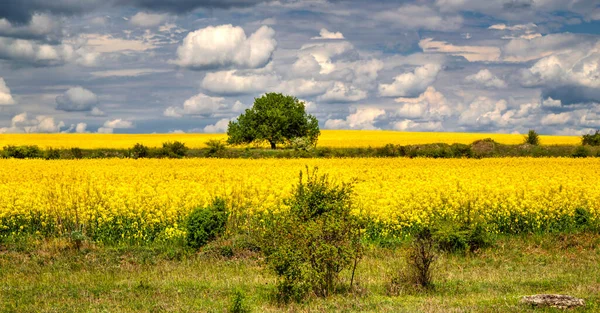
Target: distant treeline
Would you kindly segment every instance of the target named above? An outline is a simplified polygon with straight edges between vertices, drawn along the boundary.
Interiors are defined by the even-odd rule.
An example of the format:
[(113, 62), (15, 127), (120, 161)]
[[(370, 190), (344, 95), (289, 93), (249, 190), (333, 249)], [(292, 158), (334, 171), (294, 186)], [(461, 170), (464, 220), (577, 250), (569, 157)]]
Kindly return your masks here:
[(308, 147), (304, 146), (273, 150), (264, 148), (231, 148), (221, 141), (213, 140), (207, 142), (207, 147), (191, 149), (186, 147), (184, 143), (176, 141), (163, 143), (162, 147), (155, 148), (137, 144), (133, 147), (128, 149), (106, 149), (54, 148), (42, 149), (35, 145), (25, 146), (5, 146), (0, 153), (1, 158), (34, 159), (45, 159), (49, 160), (60, 159), (138, 158), (281, 158), (342, 158), (365, 157), (403, 157), (414, 158), (418, 157), (435, 158), (476, 158), (499, 157), (600, 157), (600, 146), (587, 144), (581, 145), (554, 145), (548, 146), (527, 144), (513, 145), (500, 144), (490, 139), (482, 139), (469, 144), (447, 144), (443, 143), (410, 145), (401, 145), (389, 144), (382, 147), (358, 147), (354, 148)]

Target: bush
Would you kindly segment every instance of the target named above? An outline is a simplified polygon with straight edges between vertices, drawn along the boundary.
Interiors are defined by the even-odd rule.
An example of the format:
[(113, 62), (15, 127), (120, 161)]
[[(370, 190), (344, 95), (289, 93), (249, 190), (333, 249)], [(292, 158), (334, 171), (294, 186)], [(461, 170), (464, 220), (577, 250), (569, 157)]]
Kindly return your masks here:
[(582, 136), (582, 145), (599, 146), (600, 146), (600, 130), (596, 130), (594, 134), (587, 134)]
[(208, 149), (208, 156), (217, 156), (221, 154), (226, 151), (226, 143), (221, 140), (220, 140), (210, 139), (212, 140), (208, 140), (205, 144), (207, 145)]
[(59, 149), (49, 148), (45, 151), (45, 156), (43, 157), (47, 160), (51, 160), (60, 159), (61, 157), (60, 151)]
[(319, 176), (316, 169), (311, 174), (307, 169), (307, 178), (304, 182), (301, 172), (299, 182), (292, 194), (285, 202), (289, 207), (289, 211), (273, 216), (271, 224), (267, 225), (262, 248), (265, 254), (266, 262), (279, 278), (277, 298), (285, 303), (291, 300), (300, 301), (311, 291), (317, 296), (326, 297), (336, 290), (339, 286), (341, 272), (345, 270), (351, 271), (350, 286), (352, 286), (356, 265), (362, 254), (360, 223), (352, 213), (354, 206), (351, 200), (352, 184), (336, 184), (330, 181), (327, 175)]
[(584, 146), (578, 146), (575, 151), (572, 155), (572, 157), (581, 158), (589, 157), (591, 154), (588, 148)]
[(226, 208), (226, 204), (224, 200), (220, 198), (216, 198), (211, 205), (205, 208), (195, 208), (189, 216), (186, 224), (187, 230), (187, 244), (191, 247), (197, 249), (203, 246), (207, 243), (222, 235), (225, 232), (228, 215)]
[(470, 145), (457, 143), (455, 143), (449, 146), (452, 152), (452, 156), (456, 158), (467, 157), (467, 158), (472, 157), (472, 153)]
[(538, 144), (539, 146), (540, 141), (538, 133), (534, 130), (529, 130), (527, 137), (526, 135), (525, 138), (524, 143), (537, 146)]
[(42, 151), (39, 147), (35, 145), (23, 146), (16, 146), (8, 145), (3, 148), (3, 153), (5, 158), (15, 158), (19, 159), (32, 158), (41, 158), (44, 156)]
[(473, 226), (456, 226), (456, 223), (450, 222), (440, 224), (433, 232), (433, 237), (440, 250), (452, 253), (463, 253), (468, 251), (473, 252), (479, 249), (484, 248), (490, 245), (491, 241), (488, 234), (483, 226), (479, 225)]
[(177, 141), (173, 141), (175, 142), (167, 142), (163, 143), (161, 153), (162, 156), (170, 158), (181, 158), (185, 157), (188, 150), (184, 143)]
[(83, 153), (82, 149), (75, 147), (70, 149), (70, 152), (72, 156), (72, 158), (77, 159), (82, 159), (83, 157)]
[(149, 148), (140, 143), (136, 143), (133, 148), (130, 149), (129, 153), (131, 158), (137, 159), (140, 158), (147, 158), (149, 155)]
[(419, 287), (425, 288), (429, 288), (433, 287), (433, 266), (438, 257), (437, 254), (437, 248), (430, 229), (426, 228), (417, 233), (414, 238), (407, 258), (408, 266), (408, 277), (413, 284)]
[(376, 154), (377, 156), (384, 157), (395, 157), (404, 156), (405, 154), (405, 150), (403, 146), (399, 145), (390, 144), (386, 144), (384, 147), (378, 148), (377, 147)]

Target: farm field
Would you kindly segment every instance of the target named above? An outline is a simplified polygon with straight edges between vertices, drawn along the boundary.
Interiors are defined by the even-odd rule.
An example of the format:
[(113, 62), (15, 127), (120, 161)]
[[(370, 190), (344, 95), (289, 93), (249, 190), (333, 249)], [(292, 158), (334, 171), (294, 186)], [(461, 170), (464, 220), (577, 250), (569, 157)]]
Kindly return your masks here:
[[(9, 145), (37, 145), (41, 148), (68, 148), (77, 147), (83, 149), (110, 148), (115, 149), (131, 148), (138, 142), (150, 147), (160, 147), (164, 141), (180, 141), (190, 148), (201, 148), (206, 147), (205, 142), (212, 139), (226, 139), (226, 134), (0, 134), (0, 148)], [(340, 148), (349, 147), (381, 147), (387, 144), (407, 145), (435, 143), (456, 143), (469, 144), (479, 139), (490, 138), (502, 144), (522, 144), (524, 136), (520, 134), (453, 133), (379, 131), (326, 130), (322, 130), (317, 146), (324, 147)], [(577, 145), (581, 143), (581, 136), (549, 136), (541, 135), (540, 140), (542, 145)]]
[(193, 208), (206, 205), (216, 197), (223, 197), (240, 217), (287, 209), (282, 202), (290, 193), (304, 167), (315, 168), (340, 182), (354, 181), (356, 214), (368, 218), (388, 233), (401, 233), (405, 230), (442, 220), (484, 225), (490, 232), (511, 233), (559, 230), (572, 221), (575, 215), (584, 212), (593, 223), (600, 217), (600, 185), (596, 182), (600, 171), (600, 158), (549, 158), (437, 159), (376, 159), (341, 159), (230, 160), (224, 159), (189, 159), (177, 160), (137, 159), (59, 160), (53, 161), (0, 159), (0, 229), (3, 234), (31, 233), (59, 235), (80, 224), (95, 241), (150, 241), (184, 236), (183, 222)]

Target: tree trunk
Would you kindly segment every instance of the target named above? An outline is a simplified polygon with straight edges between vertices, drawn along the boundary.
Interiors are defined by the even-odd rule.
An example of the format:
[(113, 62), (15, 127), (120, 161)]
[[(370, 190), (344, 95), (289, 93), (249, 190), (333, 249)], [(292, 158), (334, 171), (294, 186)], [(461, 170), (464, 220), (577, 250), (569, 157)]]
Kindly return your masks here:
[(273, 141), (269, 141), (271, 146), (271, 149), (276, 149), (276, 143)]

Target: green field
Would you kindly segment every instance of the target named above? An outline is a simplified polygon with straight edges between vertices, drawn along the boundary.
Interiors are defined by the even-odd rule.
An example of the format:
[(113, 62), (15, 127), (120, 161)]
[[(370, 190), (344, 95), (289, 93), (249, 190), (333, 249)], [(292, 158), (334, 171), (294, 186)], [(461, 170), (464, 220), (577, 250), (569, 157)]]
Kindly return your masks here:
[(357, 286), (351, 293), (335, 295), (325, 299), (311, 298), (300, 304), (279, 305), (272, 300), (275, 278), (264, 268), (262, 260), (256, 253), (235, 250), (234, 255), (226, 258), (205, 251), (198, 253), (180, 247), (155, 245), (142, 247), (105, 247), (88, 243), (78, 252), (67, 239), (53, 239), (11, 238), (0, 245), (0, 312), (227, 312), (231, 304), (234, 290), (241, 290), (245, 296), (245, 304), (254, 312), (563, 312), (557, 309), (533, 309), (518, 302), (522, 296), (539, 293), (563, 293), (586, 299), (586, 306), (573, 312), (598, 312), (600, 308), (600, 235), (593, 233), (573, 234), (551, 234), (501, 237), (496, 240), (493, 246), (468, 255), (442, 254), (435, 271), (435, 289), (428, 291), (409, 289), (401, 290), (398, 295), (390, 295), (387, 287), (395, 272), (402, 266), (407, 244), (401, 241), (391, 247), (369, 244), (365, 256), (359, 265), (357, 273)]

